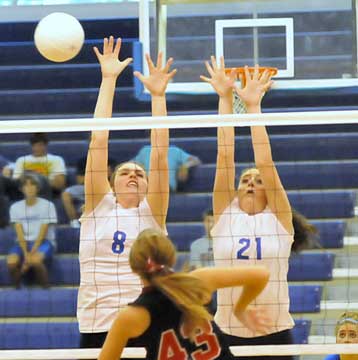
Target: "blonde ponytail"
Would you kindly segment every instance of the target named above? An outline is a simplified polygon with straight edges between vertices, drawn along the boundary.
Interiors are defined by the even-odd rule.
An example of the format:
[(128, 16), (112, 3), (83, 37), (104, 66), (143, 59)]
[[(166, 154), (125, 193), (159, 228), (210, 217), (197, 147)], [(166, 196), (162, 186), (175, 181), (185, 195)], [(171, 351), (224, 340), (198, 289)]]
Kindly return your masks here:
[(183, 320), (192, 333), (195, 328), (199, 327), (205, 322), (212, 319), (212, 317), (204, 306), (210, 302), (211, 298), (211, 292), (204, 284), (201, 280), (183, 272), (174, 273), (171, 269), (176, 260), (175, 249), (172, 243), (163, 233), (153, 229), (148, 229), (141, 232), (132, 247), (129, 258), (131, 269), (137, 274), (148, 281), (156, 288), (168, 297), (183, 313)]

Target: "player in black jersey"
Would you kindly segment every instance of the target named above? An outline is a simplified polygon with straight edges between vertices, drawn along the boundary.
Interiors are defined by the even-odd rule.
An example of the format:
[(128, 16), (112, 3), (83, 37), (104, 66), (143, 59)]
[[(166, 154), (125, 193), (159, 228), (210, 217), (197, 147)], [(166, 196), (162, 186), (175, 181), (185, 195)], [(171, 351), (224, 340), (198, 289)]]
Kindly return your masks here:
[[(176, 257), (176, 251), (171, 241), (161, 232), (152, 229), (148, 229), (141, 232), (132, 247), (130, 254), (130, 265), (133, 271), (140, 276), (144, 286), (142, 293), (135, 301), (119, 312), (108, 334), (100, 355), (99, 360), (119, 359), (124, 348), (129, 340), (134, 338), (146, 346), (148, 360), (210, 360), (214, 359), (229, 360), (234, 358), (224, 340), (222, 333), (205, 307), (210, 301), (212, 293), (219, 288), (228, 287), (243, 286), (242, 294), (235, 307), (235, 314), (228, 313), (228, 316), (239, 316), (264, 288), (269, 278), (269, 273), (264, 267), (256, 266), (221, 268), (200, 268), (189, 273), (173, 272), (172, 267), (175, 263)], [(258, 315), (252, 320), (259, 331), (265, 332), (265, 319)]]

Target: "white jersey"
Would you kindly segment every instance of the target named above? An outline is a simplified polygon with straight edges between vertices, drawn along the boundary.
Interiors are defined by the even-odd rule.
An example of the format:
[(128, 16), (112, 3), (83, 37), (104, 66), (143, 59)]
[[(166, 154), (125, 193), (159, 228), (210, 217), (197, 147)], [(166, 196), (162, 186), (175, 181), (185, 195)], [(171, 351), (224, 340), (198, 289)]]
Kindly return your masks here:
[(140, 232), (148, 228), (161, 229), (153, 216), (146, 198), (140, 203), (138, 208), (125, 209), (117, 203), (114, 194), (110, 191), (101, 201), (92, 213), (81, 218), (81, 226), (79, 255), (81, 279), (78, 296), (77, 311), (80, 332), (89, 333), (108, 332), (120, 308), (135, 300), (140, 295), (142, 287), (140, 278), (132, 272), (129, 263), (129, 254), (133, 243)]
[[(289, 298), (287, 277), (288, 269), (288, 264), (293, 238), (284, 228), (269, 208), (258, 214), (250, 216), (239, 208), (238, 199), (235, 199), (221, 215), (218, 222), (211, 231), (213, 238), (214, 259), (216, 266), (233, 266), (262, 265), (269, 269), (270, 277), (269, 282), (264, 290), (254, 301), (251, 305), (257, 305), (267, 310), (268, 314), (272, 320), (268, 334), (293, 328), (294, 323), (289, 311)], [(223, 331), (231, 335), (242, 337), (251, 337), (260, 336), (260, 334), (255, 334), (243, 325), (233, 314), (233, 308), (241, 294), (242, 288), (227, 288), (218, 290), (218, 304), (215, 321)]]

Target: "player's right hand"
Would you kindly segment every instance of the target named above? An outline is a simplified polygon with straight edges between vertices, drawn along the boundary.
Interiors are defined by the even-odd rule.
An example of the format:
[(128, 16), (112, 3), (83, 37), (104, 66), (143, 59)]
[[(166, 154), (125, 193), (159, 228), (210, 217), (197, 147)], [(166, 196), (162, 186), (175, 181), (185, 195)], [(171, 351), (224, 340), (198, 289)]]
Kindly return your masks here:
[(253, 306), (249, 305), (244, 311), (235, 313), (236, 318), (246, 327), (253, 332), (254, 332), (254, 336), (261, 336), (267, 334), (270, 326), (269, 326), (272, 320), (267, 311), (267, 310), (261, 307)]

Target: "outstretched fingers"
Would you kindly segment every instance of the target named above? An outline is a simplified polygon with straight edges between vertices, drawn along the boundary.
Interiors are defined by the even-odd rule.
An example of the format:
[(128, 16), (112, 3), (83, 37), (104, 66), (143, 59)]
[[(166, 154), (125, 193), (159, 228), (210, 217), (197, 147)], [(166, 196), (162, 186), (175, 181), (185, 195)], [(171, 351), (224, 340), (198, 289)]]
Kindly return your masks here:
[(215, 71), (214, 70), (210, 65), (208, 61), (205, 61), (205, 65), (207, 70), (211, 77), (213, 77), (215, 75)]
[[(163, 70), (166, 73), (168, 73), (172, 64), (173, 64), (174, 59), (172, 58), (173, 57), (169, 58)], [(160, 69), (161, 69), (161, 67), (157, 67)]]
[(154, 70), (155, 66), (151, 58), (148, 53), (146, 54), (145, 55), (146, 60), (149, 70), (150, 73)]
[(93, 47), (93, 50), (98, 60), (99, 62), (102, 55), (100, 52), (97, 47)]
[(120, 38), (118, 38), (114, 49), (114, 53), (117, 57), (118, 59), (120, 51), (122, 42), (122, 39)]
[(162, 69), (163, 58), (163, 54), (162, 51), (160, 51), (157, 56), (157, 60), (156, 65), (157, 69)]
[(133, 75), (137, 78), (143, 83), (145, 79), (145, 76), (141, 73), (139, 71), (135, 71), (134, 70)]
[(209, 83), (211, 83), (211, 79), (205, 76), (201, 75), (200, 78), (202, 81)]
[(176, 74), (177, 73), (177, 69), (173, 69), (169, 74), (168, 72), (168, 78), (169, 80), (173, 78)]

